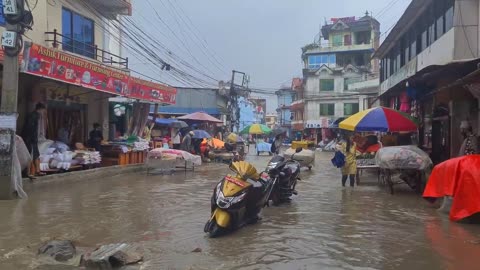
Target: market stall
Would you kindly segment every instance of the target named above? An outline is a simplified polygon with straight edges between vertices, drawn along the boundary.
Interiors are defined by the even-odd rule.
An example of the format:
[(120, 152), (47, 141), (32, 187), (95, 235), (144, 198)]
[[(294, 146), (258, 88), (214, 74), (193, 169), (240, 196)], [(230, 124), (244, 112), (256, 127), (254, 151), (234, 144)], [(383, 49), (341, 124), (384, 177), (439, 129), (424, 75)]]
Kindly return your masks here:
[(379, 150), (375, 158), (377, 166), (380, 168), (380, 178), (382, 182), (388, 186), (392, 195), (394, 192), (394, 186), (399, 184), (406, 183), (409, 187), (418, 192), (421, 193), (423, 190), (433, 165), (431, 160), (427, 153), (415, 146), (394, 146), (390, 147), (384, 147)]
[(261, 124), (253, 124), (245, 127), (240, 133), (241, 134), (245, 134), (254, 135), (256, 139), (255, 138), (256, 144), (256, 149), (257, 155), (261, 155), (260, 154), (265, 152), (271, 155), (271, 144), (263, 140), (259, 140), (257, 136), (260, 135), (264, 135), (269, 134), (273, 131), (265, 125)]
[(147, 169), (147, 174), (162, 173), (172, 173), (179, 169), (187, 171), (188, 170), (194, 170), (195, 166), (199, 166), (202, 164), (202, 160), (200, 156), (194, 155), (185, 151), (172, 149), (157, 148), (148, 152), (146, 161)]
[(401, 112), (391, 109), (383, 107), (377, 107), (362, 111), (344, 120), (339, 123), (339, 128), (345, 130), (358, 133), (353, 137), (357, 145), (357, 184), (360, 184), (360, 176), (364, 170), (372, 170), (376, 171), (380, 182), (381, 178), (381, 169), (376, 158), (383, 145), (378, 139), (378, 135), (387, 133), (388, 132), (417, 132), (417, 126), (413, 120), (407, 115)]

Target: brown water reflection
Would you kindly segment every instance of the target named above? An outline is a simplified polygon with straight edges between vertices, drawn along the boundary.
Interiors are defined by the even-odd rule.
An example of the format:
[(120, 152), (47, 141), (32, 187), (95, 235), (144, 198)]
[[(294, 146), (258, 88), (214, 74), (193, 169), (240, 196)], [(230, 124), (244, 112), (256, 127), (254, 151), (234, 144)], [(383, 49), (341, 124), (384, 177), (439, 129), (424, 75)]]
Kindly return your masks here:
[[(208, 239), (203, 232), (203, 226), (209, 215), (209, 198), (215, 183), (229, 170), (223, 165), (208, 165), (197, 172), (167, 176), (128, 175), (109, 179), (40, 185), (29, 191), (30, 199), (22, 201), (0, 201), (0, 269), (35, 269), (46, 262), (36, 259), (35, 254), (40, 242), (53, 238), (72, 239), (85, 246), (93, 247), (100, 244), (120, 242), (133, 242), (141, 244), (146, 250), (146, 260), (141, 269), (410, 269), (477, 269), (480, 264), (480, 227), (475, 225), (464, 225), (449, 222), (446, 217), (441, 216), (417, 195), (407, 189), (398, 191), (394, 197), (375, 185), (367, 183), (353, 190), (340, 188), (338, 173), (329, 163), (330, 154), (319, 154), (314, 172), (302, 172), (303, 181), (298, 184), (299, 196), (289, 205), (264, 209), (262, 222), (221, 239)], [(259, 168), (264, 168), (269, 157), (249, 156)], [(197, 247), (202, 249), (202, 253), (191, 253)]]

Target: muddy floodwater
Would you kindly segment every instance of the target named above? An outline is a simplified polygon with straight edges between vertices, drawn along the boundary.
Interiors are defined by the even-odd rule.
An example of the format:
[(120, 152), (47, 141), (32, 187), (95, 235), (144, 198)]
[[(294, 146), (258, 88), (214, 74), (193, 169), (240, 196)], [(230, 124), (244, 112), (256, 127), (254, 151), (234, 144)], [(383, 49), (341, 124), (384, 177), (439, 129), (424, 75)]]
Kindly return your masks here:
[[(377, 185), (376, 178), (363, 178), (365, 183), (353, 189), (340, 187), (339, 171), (330, 164), (331, 153), (318, 153), (315, 169), (301, 172), (302, 181), (298, 185), (299, 195), (288, 205), (265, 208), (262, 214), (263, 220), (258, 224), (246, 227), (229, 236), (210, 240), (203, 232), (204, 225), (209, 217), (211, 192), (216, 183), (229, 170), (225, 164), (208, 164), (194, 172), (180, 173), (170, 176), (135, 174), (112, 178), (37, 185), (28, 189), (30, 197), (26, 200), (0, 201), (0, 269), (72, 269), (65, 267), (44, 268), (44, 262), (35, 255), (42, 242), (51, 239), (70, 239), (86, 247), (123, 242), (140, 244), (145, 250), (145, 260), (140, 269), (366, 269), (450, 269), (480, 269), (480, 225), (452, 223), (411, 190), (402, 188), (393, 196)], [(252, 155), (247, 158), (262, 170), (270, 157)], [(202, 252), (191, 252), (199, 247)]]

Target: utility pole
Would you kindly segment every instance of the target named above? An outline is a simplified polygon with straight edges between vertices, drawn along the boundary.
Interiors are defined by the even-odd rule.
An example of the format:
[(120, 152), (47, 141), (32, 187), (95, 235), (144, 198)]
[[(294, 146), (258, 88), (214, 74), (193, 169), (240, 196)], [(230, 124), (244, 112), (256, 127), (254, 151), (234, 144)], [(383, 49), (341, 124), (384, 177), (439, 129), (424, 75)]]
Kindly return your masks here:
[[(19, 53), (21, 49), (21, 35), (24, 29), (21, 23), (24, 18), (24, 10), (25, 0), (3, 1), (5, 18), (7, 23), (5, 32), (2, 37), (2, 44), (4, 52), (3, 71), (3, 78), (1, 95), (0, 116), (0, 199), (4, 200), (9, 199), (13, 199), (14, 191), (14, 186), (11, 184), (14, 183), (13, 158), (15, 147), (15, 140), (17, 113), (18, 81), (19, 83)], [(8, 35), (14, 35), (13, 43), (6, 41)]]

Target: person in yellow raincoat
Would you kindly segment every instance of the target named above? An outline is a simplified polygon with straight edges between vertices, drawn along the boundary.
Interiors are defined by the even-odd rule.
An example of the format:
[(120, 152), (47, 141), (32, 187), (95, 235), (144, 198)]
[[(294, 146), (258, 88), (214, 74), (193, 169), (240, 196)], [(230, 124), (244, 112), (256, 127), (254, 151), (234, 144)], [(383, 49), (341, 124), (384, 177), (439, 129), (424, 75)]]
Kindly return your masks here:
[(342, 152), (345, 156), (345, 165), (341, 168), (342, 176), (342, 186), (346, 185), (347, 178), (350, 178), (350, 186), (354, 188), (355, 178), (357, 173), (356, 152), (356, 145), (354, 141), (353, 142), (354, 137), (350, 136), (346, 141), (341, 141), (337, 146), (337, 150)]

